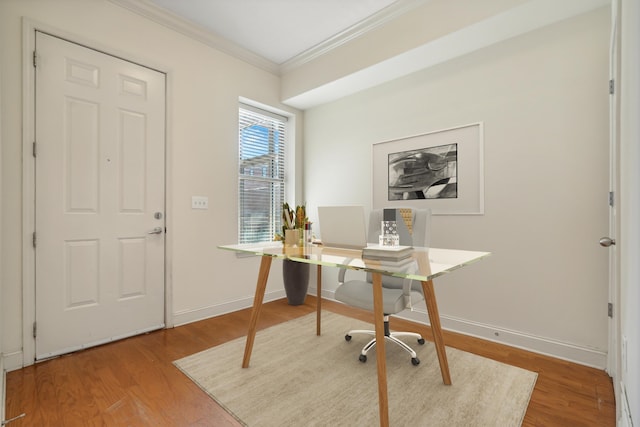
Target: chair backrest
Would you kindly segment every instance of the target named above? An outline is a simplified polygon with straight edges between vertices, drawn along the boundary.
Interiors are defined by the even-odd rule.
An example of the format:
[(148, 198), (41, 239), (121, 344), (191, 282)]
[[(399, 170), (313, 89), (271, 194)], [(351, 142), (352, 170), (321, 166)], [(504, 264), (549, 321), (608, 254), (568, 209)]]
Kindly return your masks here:
[[(430, 209), (395, 208), (393, 209), (387, 209), (396, 221), (398, 226), (398, 232), (400, 240), (400, 245), (410, 246), (429, 247), (430, 239), (429, 233), (431, 217), (431, 213)], [(367, 242), (377, 244), (379, 236), (381, 233), (381, 223), (385, 218), (383, 209), (371, 210), (369, 221)]]
[[(430, 237), (431, 209), (398, 208), (372, 210), (370, 214), (369, 221), (368, 234), (367, 238), (369, 243), (378, 243), (381, 232), (381, 222), (389, 218), (394, 218), (398, 225), (399, 244), (405, 246), (429, 247)], [(394, 288), (398, 289), (403, 287), (404, 279), (390, 276), (382, 276), (383, 287)], [(421, 290), (421, 283), (413, 280), (412, 289), (417, 290)], [(370, 273), (367, 273), (367, 281), (372, 282), (372, 277)], [(385, 218), (385, 210), (387, 215)]]

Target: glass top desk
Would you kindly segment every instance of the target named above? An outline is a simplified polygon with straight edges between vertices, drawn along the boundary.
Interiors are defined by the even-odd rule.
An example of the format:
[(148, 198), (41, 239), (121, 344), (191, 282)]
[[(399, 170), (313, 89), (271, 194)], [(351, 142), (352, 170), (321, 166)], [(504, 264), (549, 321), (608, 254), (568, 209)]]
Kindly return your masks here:
[[(421, 281), (430, 323), (444, 384), (451, 385), (451, 380), (433, 284), (433, 279), (482, 259), (491, 254), (487, 252), (415, 247), (412, 255), (414, 262), (402, 263), (402, 268), (397, 268), (392, 265), (375, 260), (363, 259), (361, 250), (342, 249), (316, 245), (301, 247), (284, 245), (280, 242), (260, 244), (219, 245), (220, 249), (261, 256), (261, 260), (243, 360), (242, 367), (248, 368), (257, 327), (272, 259), (277, 258), (317, 265), (317, 335), (321, 334), (321, 278), (322, 266), (352, 269), (371, 272), (373, 280), (372, 291), (373, 292), (377, 355), (385, 355), (385, 349), (381, 276), (386, 275), (411, 279)], [(380, 420), (380, 426), (389, 426), (386, 365), (385, 357), (376, 357), (377, 364)]]

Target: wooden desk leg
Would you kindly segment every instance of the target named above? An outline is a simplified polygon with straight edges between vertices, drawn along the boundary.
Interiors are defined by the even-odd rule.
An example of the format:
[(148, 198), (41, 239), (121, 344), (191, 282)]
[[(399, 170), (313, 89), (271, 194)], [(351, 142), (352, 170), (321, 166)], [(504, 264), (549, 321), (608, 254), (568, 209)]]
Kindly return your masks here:
[(256, 332), (257, 324), (261, 309), (265, 292), (267, 281), (272, 260), (272, 256), (262, 256), (254, 299), (246, 342), (244, 356), (242, 364), (242, 368), (248, 368)]
[(322, 294), (322, 266), (317, 264), (317, 323), (317, 336), (321, 336), (321, 316)]
[(373, 273), (373, 284), (374, 318), (376, 337), (376, 351), (377, 367), (378, 383), (379, 405), (380, 427), (389, 427), (387, 382), (384, 325), (383, 301), (382, 292), (382, 281), (381, 274), (377, 273)]
[(443, 381), (445, 385), (451, 385), (451, 380), (446, 352), (441, 326), (440, 319), (433, 283), (430, 279), (429, 281), (423, 281), (422, 284), (423, 293), (425, 298), (434, 341), (442, 375)]

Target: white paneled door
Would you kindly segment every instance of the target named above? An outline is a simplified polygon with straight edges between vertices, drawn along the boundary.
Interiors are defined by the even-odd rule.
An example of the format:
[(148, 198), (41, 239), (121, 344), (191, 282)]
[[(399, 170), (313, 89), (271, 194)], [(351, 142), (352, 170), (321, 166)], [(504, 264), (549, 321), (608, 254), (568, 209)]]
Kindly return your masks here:
[(35, 215), (35, 248), (36, 318), (35, 331), (36, 359), (42, 359), (163, 327), (165, 299), (165, 74), (46, 34), (37, 32), (36, 37), (36, 74)]

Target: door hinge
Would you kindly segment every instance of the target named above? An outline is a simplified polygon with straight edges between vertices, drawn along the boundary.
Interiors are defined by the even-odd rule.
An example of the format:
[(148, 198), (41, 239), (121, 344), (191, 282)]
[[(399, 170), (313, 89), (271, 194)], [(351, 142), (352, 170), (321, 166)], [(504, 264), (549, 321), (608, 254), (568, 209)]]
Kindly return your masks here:
[(613, 305), (612, 303), (608, 303), (608, 317), (613, 318)]
[(33, 232), (32, 239), (32, 244), (35, 249), (36, 247), (37, 241), (36, 232)]
[(32, 148), (32, 154), (35, 159), (37, 156), (37, 144), (34, 140)]
[(36, 68), (37, 68), (37, 53), (34, 49), (33, 54), (33, 67)]
[(614, 206), (615, 200), (614, 192), (609, 192), (609, 206), (612, 207)]
[(612, 80), (609, 80), (609, 94), (611, 94), (611, 95), (615, 93), (615, 83), (614, 79), (610, 79)]
[(33, 338), (36, 338), (37, 336), (37, 322), (34, 321), (33, 326)]

